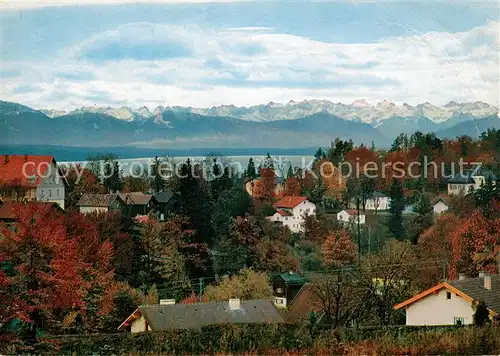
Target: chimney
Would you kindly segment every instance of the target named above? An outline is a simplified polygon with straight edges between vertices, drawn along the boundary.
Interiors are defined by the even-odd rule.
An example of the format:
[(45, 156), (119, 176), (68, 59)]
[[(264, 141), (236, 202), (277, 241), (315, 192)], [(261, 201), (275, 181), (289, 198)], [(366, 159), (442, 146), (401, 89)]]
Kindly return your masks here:
[(229, 299), (229, 306), (230, 310), (239, 310), (240, 308), (240, 299), (236, 298), (234, 299)]
[(465, 274), (460, 273), (459, 276), (459, 280), (465, 280), (466, 278)]
[(491, 291), (492, 285), (492, 280), (490, 275), (486, 274), (484, 276), (484, 288)]
[(171, 305), (175, 304), (175, 299), (160, 299), (160, 305)]
[(485, 276), (485, 272), (484, 271), (480, 271), (479, 274), (479, 278), (484, 278)]
[(9, 161), (9, 155), (6, 154), (4, 157), (4, 162), (6, 165)]

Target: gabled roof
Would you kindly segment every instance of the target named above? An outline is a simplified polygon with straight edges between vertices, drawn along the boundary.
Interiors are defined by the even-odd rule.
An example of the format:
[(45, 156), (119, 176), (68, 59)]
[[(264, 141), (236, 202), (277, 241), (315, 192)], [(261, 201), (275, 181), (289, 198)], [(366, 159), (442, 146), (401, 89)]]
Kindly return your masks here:
[(53, 156), (16, 155), (0, 155), (0, 184), (14, 184), (17, 186), (29, 188), (36, 188), (41, 182), (42, 176), (46, 174), (50, 165), (53, 164), (57, 167)]
[(145, 194), (141, 192), (132, 192), (128, 193), (119, 193), (120, 198), (128, 205), (147, 205), (153, 197), (153, 195), (147, 194)]
[(492, 172), (484, 168), (480, 168), (476, 171), (475, 169), (465, 170), (456, 174), (448, 180), (448, 183), (455, 184), (474, 184), (475, 182), (473, 178), (479, 176), (484, 176), (486, 180), (498, 181), (496, 175)]
[(156, 199), (158, 203), (168, 203), (173, 196), (174, 196), (174, 192), (170, 190), (166, 190), (168, 191), (161, 192), (157, 192), (153, 194), (154, 198)]
[(287, 306), (286, 321), (294, 323), (299, 322), (303, 322), (309, 315), (309, 313), (314, 312), (318, 313), (322, 311), (321, 310), (318, 305), (316, 297), (314, 291), (314, 287), (312, 283), (304, 284), (297, 294), (293, 299)]
[(277, 209), (277, 213), (282, 216), (293, 216), (293, 214), (291, 212), (279, 209)]
[(484, 282), (483, 278), (475, 278), (445, 282), (440, 283), (433, 287), (420, 293), (409, 299), (403, 302), (398, 304), (394, 307), (396, 310), (410, 305), (422, 299), (427, 296), (444, 288), (460, 296), (467, 301), (471, 303), (475, 301), (483, 301), (491, 312), (495, 314), (500, 314), (500, 276), (498, 275), (491, 276), (492, 282), (492, 286), (491, 290), (484, 288)]
[(195, 329), (209, 325), (228, 324), (279, 323), (283, 323), (284, 319), (269, 300), (240, 300), (240, 309), (234, 310), (230, 310), (228, 301), (221, 302), (186, 304), (160, 305), (153, 305), (141, 306), (123, 323), (119, 326), (119, 330), (124, 329), (135, 319), (143, 315), (150, 328), (154, 331), (173, 329)]
[(285, 284), (290, 285), (301, 285), (305, 283), (305, 278), (302, 276), (296, 273), (292, 272), (286, 272), (288, 273), (283, 273), (279, 274), (276, 278), (280, 278), (284, 280)]
[(386, 197), (388, 196), (383, 193), (378, 191), (374, 191), (376, 192), (373, 192), (371, 197), (374, 198), (388, 198)]
[(81, 197), (76, 206), (87, 207), (110, 207), (113, 202), (117, 199), (122, 199), (116, 194), (102, 194), (84, 193)]
[[(339, 213), (344, 211), (348, 213), (348, 214), (352, 216), (354, 215), (358, 215), (358, 211), (355, 209), (346, 209), (339, 212)], [(364, 215), (362, 211), (360, 211), (360, 215)]]
[(276, 208), (287, 208), (292, 209), (303, 202), (307, 200), (309, 198), (302, 196), (286, 196), (274, 204), (275, 209)]
[[(16, 210), (23, 206), (26, 203), (22, 203), (8, 200), (2, 201), (0, 199), (0, 220), (7, 221), (13, 221), (17, 220)], [(60, 211), (63, 211), (57, 203), (49, 202), (31, 201), (30, 204), (36, 204), (40, 206), (49, 206)]]

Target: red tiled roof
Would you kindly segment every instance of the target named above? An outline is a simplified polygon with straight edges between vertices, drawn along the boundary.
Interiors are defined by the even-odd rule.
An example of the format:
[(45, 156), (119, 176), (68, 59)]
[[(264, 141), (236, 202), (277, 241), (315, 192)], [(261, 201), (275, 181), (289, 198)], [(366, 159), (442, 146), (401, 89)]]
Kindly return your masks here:
[(280, 214), (282, 216), (293, 216), (293, 214), (287, 211), (286, 211), (279, 209), (278, 208), (277, 213)]
[(149, 194), (145, 194), (141, 192), (131, 192), (129, 193), (119, 193), (120, 198), (128, 205), (147, 205), (149, 202), (153, 197), (153, 196)]
[(274, 207), (279, 208), (293, 208), (295, 207), (304, 201), (307, 200), (307, 197), (301, 196), (286, 196), (274, 204)]
[(53, 156), (14, 155), (0, 155), (0, 184), (14, 184), (21, 187), (34, 188), (40, 184), (41, 178), (47, 171), (49, 165), (53, 162), (55, 162)]

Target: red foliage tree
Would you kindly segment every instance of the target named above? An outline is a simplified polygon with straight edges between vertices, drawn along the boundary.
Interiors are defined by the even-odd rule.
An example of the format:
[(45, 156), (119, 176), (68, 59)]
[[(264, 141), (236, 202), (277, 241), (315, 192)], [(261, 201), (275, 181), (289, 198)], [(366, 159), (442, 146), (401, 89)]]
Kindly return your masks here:
[(342, 230), (337, 233), (327, 237), (323, 245), (323, 264), (328, 267), (332, 267), (337, 268), (354, 263), (357, 257), (357, 246), (347, 232)]
[(497, 267), (494, 261), (487, 263), (479, 264), (475, 257), (478, 254), (491, 252), (495, 250), (500, 239), (500, 216), (493, 216), (488, 219), (485, 217), (480, 209), (476, 209), (470, 217), (463, 219), (451, 236), (452, 242), (452, 263), (450, 267), (450, 277), (456, 278), (459, 273), (463, 273), (469, 276), (475, 276), (482, 270), (491, 273), (496, 273)]
[(77, 241), (68, 237), (63, 222), (61, 214), (48, 205), (31, 203), (26, 205), (18, 205), (15, 210), (18, 221), (14, 229), (4, 227), (2, 232), (3, 237), (0, 241), (0, 263), (10, 267), (10, 271), (0, 276), (2, 309), (7, 312), (2, 313), (2, 319), (6, 321), (18, 319), (31, 323), (31, 335), (35, 340), (38, 327), (43, 323), (47, 325), (54, 324), (54, 316), (58, 314), (85, 308), (85, 297), (88, 284), (83, 277), (87, 266), (79, 254)]
[(277, 185), (276, 180), (276, 176), (274, 170), (270, 168), (262, 168), (260, 171), (260, 178), (255, 182), (254, 189), (254, 195), (264, 201), (270, 203), (274, 201), (276, 196), (276, 187)]
[(291, 177), (286, 179), (285, 183), (285, 187), (284, 196), (299, 196), (301, 193), (301, 187), (297, 179), (293, 177)]

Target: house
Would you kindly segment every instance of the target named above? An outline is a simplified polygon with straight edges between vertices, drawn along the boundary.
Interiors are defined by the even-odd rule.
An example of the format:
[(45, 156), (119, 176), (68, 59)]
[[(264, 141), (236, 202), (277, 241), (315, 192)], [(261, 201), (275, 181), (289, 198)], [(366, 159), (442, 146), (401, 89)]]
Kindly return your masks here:
[(79, 208), (81, 213), (105, 213), (111, 211), (123, 211), (125, 207), (125, 203), (118, 194), (98, 194), (84, 193), (81, 197), (77, 204)]
[(365, 201), (365, 210), (373, 210), (377, 211), (384, 210), (388, 210), (390, 206), (390, 198), (384, 194), (380, 192), (377, 191), (371, 194), (373, 195)]
[(270, 300), (249, 300), (229, 299), (229, 301), (205, 303), (185, 304), (175, 304), (141, 305), (118, 327), (118, 330), (126, 330), (132, 332), (156, 331), (178, 329), (198, 329), (204, 326), (226, 324), (260, 324), (283, 323), (284, 319), (274, 306)]
[(153, 196), (157, 203), (157, 211), (159, 220), (164, 220), (170, 215), (174, 213), (178, 210), (178, 199), (177, 195), (173, 192), (169, 190), (166, 191), (153, 193)]
[(491, 180), (495, 185), (497, 181), (497, 178), (495, 174), (488, 170), (483, 168), (482, 168), (475, 170), (477, 169), (466, 170), (463, 172), (456, 174), (447, 181), (448, 185), (448, 195), (454, 195), (467, 194), (471, 192), (480, 188), (487, 180)]
[(132, 217), (139, 215), (147, 215), (156, 212), (158, 204), (156, 199), (153, 195), (149, 194), (145, 194), (141, 192), (132, 192), (128, 193), (117, 193), (123, 201), (127, 207), (128, 214)]
[(464, 325), (473, 323), (474, 307), (480, 300), (485, 303), (490, 313), (490, 317), (496, 317), (500, 312), (500, 275), (488, 275), (482, 272), (478, 278), (467, 279), (461, 276), (459, 280), (444, 282), (438, 284), (395, 306), (395, 310), (406, 309), (406, 325)]
[(288, 227), (293, 232), (297, 233), (302, 231), (302, 225), (305, 214), (316, 214), (316, 206), (309, 201), (307, 197), (299, 196), (285, 196), (273, 205), (276, 209), (276, 214), (266, 218), (271, 221), (276, 222)]
[(65, 194), (68, 183), (59, 169), (53, 156), (15, 155), (2, 155), (0, 158), (0, 196), (5, 200), (24, 201), (38, 200), (36, 201), (56, 203), (64, 210), (65, 205)]
[(288, 272), (279, 274), (273, 277), (273, 282), (272, 282), (275, 299), (274, 302), (276, 306), (281, 307), (287, 307), (289, 303), (293, 300), (300, 290), (305, 283), (305, 278), (298, 274), (293, 272)]
[(354, 209), (347, 209), (341, 211), (337, 213), (337, 220), (345, 224), (348, 224), (353, 223), (357, 224), (359, 219), (359, 224), (365, 224), (366, 222), (366, 218), (365, 214), (360, 211), (358, 217), (358, 211)]
[(433, 208), (433, 212), (435, 215), (439, 215), (446, 212), (449, 208), (448, 204), (445, 203), (445, 199), (443, 198), (437, 198), (432, 204)]

